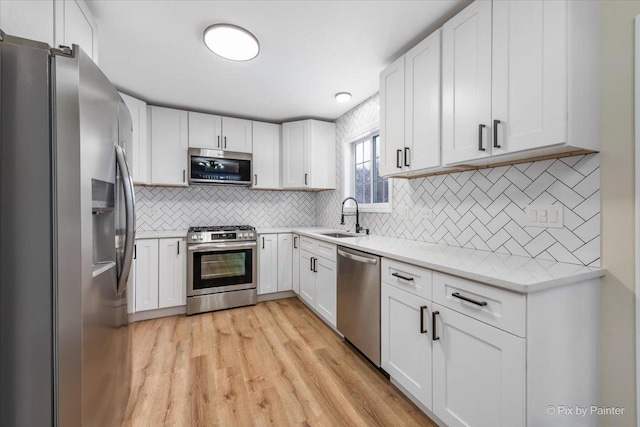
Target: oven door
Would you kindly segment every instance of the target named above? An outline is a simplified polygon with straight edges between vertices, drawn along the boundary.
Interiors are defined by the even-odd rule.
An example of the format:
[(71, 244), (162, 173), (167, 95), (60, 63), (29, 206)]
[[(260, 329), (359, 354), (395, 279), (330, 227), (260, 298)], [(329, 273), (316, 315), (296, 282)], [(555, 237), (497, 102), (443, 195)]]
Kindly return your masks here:
[(187, 296), (193, 296), (238, 290), (256, 288), (257, 264), (256, 249), (257, 245), (255, 241), (251, 242), (207, 243), (188, 246)]

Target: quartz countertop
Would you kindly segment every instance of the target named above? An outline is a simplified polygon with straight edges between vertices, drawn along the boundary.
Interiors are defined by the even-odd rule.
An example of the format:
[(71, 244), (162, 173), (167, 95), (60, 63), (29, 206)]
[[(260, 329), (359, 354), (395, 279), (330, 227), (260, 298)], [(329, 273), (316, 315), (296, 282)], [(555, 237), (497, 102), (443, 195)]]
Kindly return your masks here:
[(532, 258), (450, 246), (375, 235), (363, 235), (345, 238), (334, 238), (320, 234), (340, 230), (312, 227), (258, 228), (258, 234), (287, 233), (291, 232), (415, 265), (436, 271), (457, 276), (519, 293), (529, 293), (605, 276), (606, 269)]

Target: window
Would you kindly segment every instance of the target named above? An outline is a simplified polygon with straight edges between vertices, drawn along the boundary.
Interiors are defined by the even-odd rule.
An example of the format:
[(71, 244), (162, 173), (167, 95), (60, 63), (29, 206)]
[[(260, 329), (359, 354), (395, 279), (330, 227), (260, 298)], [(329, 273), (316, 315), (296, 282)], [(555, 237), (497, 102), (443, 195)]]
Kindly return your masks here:
[[(389, 183), (387, 178), (380, 177), (379, 173), (380, 157), (380, 139), (379, 132), (373, 132), (366, 136), (355, 140), (351, 144), (350, 167), (352, 179), (351, 182), (351, 196), (355, 198), (364, 211), (375, 211), (375, 208), (387, 208), (389, 201)], [(368, 207), (373, 209), (365, 209)]]

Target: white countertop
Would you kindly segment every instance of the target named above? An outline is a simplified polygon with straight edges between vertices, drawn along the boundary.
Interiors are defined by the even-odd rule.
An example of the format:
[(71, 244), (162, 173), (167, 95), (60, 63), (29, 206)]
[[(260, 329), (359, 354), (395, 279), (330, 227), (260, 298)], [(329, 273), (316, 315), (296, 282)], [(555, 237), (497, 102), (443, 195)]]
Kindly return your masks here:
[(259, 234), (287, 233), (292, 232), (350, 248), (363, 251), (445, 273), (454, 275), (520, 293), (529, 293), (590, 279), (602, 277), (605, 273), (605, 269), (531, 258), (449, 246), (374, 235), (343, 238), (335, 238), (324, 236), (319, 233), (339, 230), (309, 227), (287, 227), (285, 228), (265, 228), (257, 230)]

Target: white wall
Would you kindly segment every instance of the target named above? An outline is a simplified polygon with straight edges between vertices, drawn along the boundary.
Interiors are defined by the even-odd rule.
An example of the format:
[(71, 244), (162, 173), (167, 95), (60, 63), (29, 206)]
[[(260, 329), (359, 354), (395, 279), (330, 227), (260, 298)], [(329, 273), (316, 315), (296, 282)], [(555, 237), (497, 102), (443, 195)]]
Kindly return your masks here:
[(608, 272), (602, 283), (601, 294), (602, 383), (601, 396), (604, 404), (626, 407), (625, 416), (603, 419), (603, 426), (635, 426), (635, 377), (634, 260), (636, 256), (634, 252), (634, 85), (634, 17), (640, 13), (640, 1), (624, 1), (604, 0), (603, 5), (602, 87), (603, 95), (602, 184), (602, 261)]

